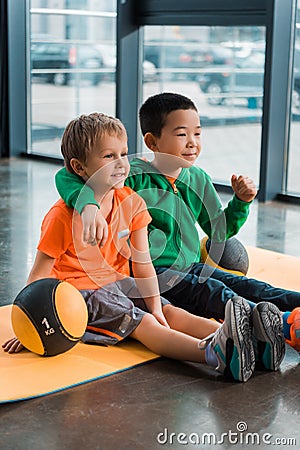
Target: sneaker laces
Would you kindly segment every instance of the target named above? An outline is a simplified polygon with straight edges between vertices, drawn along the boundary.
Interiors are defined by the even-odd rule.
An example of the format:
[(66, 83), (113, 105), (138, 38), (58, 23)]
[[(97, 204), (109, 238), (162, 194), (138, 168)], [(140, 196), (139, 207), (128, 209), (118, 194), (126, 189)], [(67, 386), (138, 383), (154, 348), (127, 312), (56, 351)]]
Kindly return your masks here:
[(203, 339), (200, 340), (198, 344), (198, 348), (201, 350), (205, 350), (208, 346), (211, 341), (212, 341), (216, 333), (217, 332), (213, 332), (213, 333), (209, 335)]

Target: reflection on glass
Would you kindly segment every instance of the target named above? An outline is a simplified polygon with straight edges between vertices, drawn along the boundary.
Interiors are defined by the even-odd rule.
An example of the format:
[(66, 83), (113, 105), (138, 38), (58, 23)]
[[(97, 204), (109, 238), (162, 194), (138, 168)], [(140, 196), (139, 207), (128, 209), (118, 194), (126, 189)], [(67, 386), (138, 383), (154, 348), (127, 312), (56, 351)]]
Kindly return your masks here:
[(143, 52), (144, 60), (152, 63), (156, 70), (156, 79), (144, 86), (143, 95), (144, 99), (151, 95), (164, 91), (178, 92), (191, 98), (199, 109), (203, 131), (203, 150), (198, 163), (210, 173), (216, 182), (229, 183), (232, 173), (241, 173), (250, 176), (258, 186), (261, 142), (261, 126), (265, 56), (265, 27), (222, 27), (146, 26), (144, 30), (144, 45)]
[(116, 1), (106, 0), (60, 0), (52, 1), (31, 0), (30, 19), (30, 27), (31, 31), (29, 44), (31, 85), (31, 143), (29, 143), (29, 152), (56, 156), (60, 156), (60, 141), (62, 133), (67, 123), (76, 116), (82, 113), (89, 113), (97, 110), (111, 115), (115, 114), (116, 33)]
[(287, 193), (289, 194), (300, 195), (300, 177), (299, 179), (300, 163), (299, 145), (300, 135), (300, 2), (298, 2), (295, 45), (294, 52), (294, 61), (292, 101), (292, 118), (290, 130), (289, 155), (288, 162), (287, 185)]

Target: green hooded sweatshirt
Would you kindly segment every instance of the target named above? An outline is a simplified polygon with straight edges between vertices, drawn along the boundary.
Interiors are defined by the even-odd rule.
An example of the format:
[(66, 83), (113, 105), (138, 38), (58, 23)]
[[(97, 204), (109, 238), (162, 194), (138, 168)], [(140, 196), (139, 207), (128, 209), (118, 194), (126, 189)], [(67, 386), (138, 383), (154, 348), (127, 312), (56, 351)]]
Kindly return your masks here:
[[(199, 226), (213, 241), (221, 242), (233, 236), (237, 233), (248, 217), (250, 203), (241, 201), (234, 195), (224, 210), (218, 195), (208, 174), (197, 166), (182, 169), (180, 174), (173, 184), (149, 162), (136, 158), (131, 161), (131, 170), (125, 184), (131, 188), (144, 198), (153, 221), (148, 225), (150, 252), (154, 266), (165, 267), (171, 267), (175, 270), (185, 270), (193, 264), (200, 262)], [(68, 206), (76, 208), (80, 214), (85, 204), (97, 204), (92, 190), (87, 186), (83, 189), (84, 182), (79, 176), (69, 173), (64, 167), (56, 175), (56, 186), (59, 193)]]

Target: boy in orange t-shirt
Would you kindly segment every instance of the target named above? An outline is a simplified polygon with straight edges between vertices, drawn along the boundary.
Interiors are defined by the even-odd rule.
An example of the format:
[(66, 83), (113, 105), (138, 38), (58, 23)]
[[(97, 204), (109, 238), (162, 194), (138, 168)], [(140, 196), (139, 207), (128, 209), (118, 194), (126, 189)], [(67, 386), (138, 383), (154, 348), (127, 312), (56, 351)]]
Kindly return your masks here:
[[(260, 303), (252, 310), (245, 300), (237, 296), (226, 303), (224, 324), (196, 316), (172, 305), (160, 295), (155, 271), (151, 261), (148, 244), (147, 227), (151, 220), (143, 199), (128, 187), (124, 187), (124, 182), (129, 172), (129, 165), (127, 157), (127, 136), (123, 124), (117, 119), (98, 113), (83, 115), (69, 123), (63, 135), (61, 148), (67, 170), (81, 177), (94, 192), (102, 213), (108, 224), (108, 238), (104, 246), (97, 245), (91, 246), (85, 245), (83, 239), (83, 225), (79, 214), (59, 199), (44, 218), (36, 258), (27, 283), (51, 276), (69, 282), (81, 291), (88, 307), (88, 326), (82, 341), (114, 344), (129, 336), (141, 342), (155, 353), (175, 359), (206, 363), (235, 380), (245, 382), (251, 377), (255, 366), (253, 339), (260, 340), (264, 339), (262, 331), (269, 319), (264, 313), (264, 303)], [(273, 344), (279, 357), (273, 370), (278, 369), (284, 355), (284, 341), (279, 310), (274, 306), (273, 312), (275, 332), (279, 339)], [(13, 353), (21, 350), (22, 346), (16, 337), (3, 344), (4, 350)], [(134, 279), (130, 277), (129, 258), (131, 262)]]

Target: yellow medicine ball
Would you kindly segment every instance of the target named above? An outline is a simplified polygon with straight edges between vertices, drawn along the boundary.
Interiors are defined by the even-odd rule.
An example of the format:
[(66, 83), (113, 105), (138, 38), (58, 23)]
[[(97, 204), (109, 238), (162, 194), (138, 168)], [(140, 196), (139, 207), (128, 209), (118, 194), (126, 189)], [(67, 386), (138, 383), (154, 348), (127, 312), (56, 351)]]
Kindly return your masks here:
[(17, 296), (13, 303), (11, 317), (13, 329), (16, 336), (26, 349), (43, 356), (53, 356), (65, 352), (74, 346), (84, 334), (87, 324), (88, 316), (86, 304), (80, 292), (68, 282), (62, 281), (52, 278), (45, 278), (34, 282), (26, 286)]

